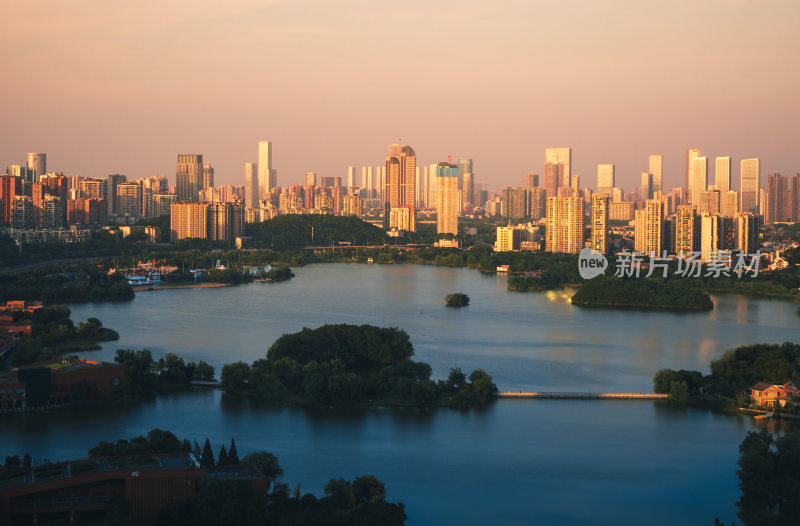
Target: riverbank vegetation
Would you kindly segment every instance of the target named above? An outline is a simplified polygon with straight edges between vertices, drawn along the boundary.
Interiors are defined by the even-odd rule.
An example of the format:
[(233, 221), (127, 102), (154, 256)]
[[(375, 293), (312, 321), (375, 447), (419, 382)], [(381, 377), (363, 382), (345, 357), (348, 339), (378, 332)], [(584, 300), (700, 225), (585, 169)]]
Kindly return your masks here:
[(71, 312), (67, 306), (57, 305), (36, 309), (31, 312), (17, 311), (13, 314), (14, 324), (31, 326), (31, 336), (18, 343), (10, 353), (11, 366), (22, 366), (61, 358), (65, 354), (88, 350), (99, 350), (98, 342), (117, 340), (120, 336), (116, 331), (104, 327), (98, 318), (90, 318), (85, 322), (78, 322), (77, 327), (70, 318)]
[(107, 271), (92, 264), (74, 265), (70, 270), (65, 271), (56, 267), (42, 268), (10, 274), (0, 274), (0, 304), (12, 300), (32, 300), (41, 301), (45, 304), (117, 301), (131, 301), (134, 297), (134, 291), (123, 276), (116, 274), (108, 275)]
[(494, 398), (497, 390), (490, 375), (479, 369), (472, 372), (468, 377), (458, 369), (452, 369), (447, 379), (436, 382), (430, 379), (431, 367), (426, 363), (412, 361), (413, 347), (406, 332), (396, 328), (383, 328), (366, 325), (343, 325), (324, 325), (317, 329), (304, 329), (298, 333), (282, 335), (270, 348), (265, 359), (257, 360), (251, 365), (241, 362), (225, 365), (221, 377), (222, 387), (227, 395), (251, 397), (265, 402), (319, 405), (335, 405), (470, 406), (486, 403)]
[(701, 311), (713, 309), (713, 302), (707, 293), (693, 289), (679, 282), (668, 283), (659, 278), (649, 279), (622, 279), (610, 277), (602, 277), (585, 281), (573, 296), (571, 301), (575, 305), (591, 307), (615, 307), (645, 309), (689, 310)]
[(782, 385), (789, 381), (800, 382), (800, 344), (785, 342), (781, 344), (757, 344), (741, 346), (726, 352), (719, 360), (712, 360), (710, 364), (711, 374), (706, 376), (697, 371), (662, 369), (654, 376), (654, 392), (670, 394), (670, 398), (677, 401), (707, 406), (712, 408), (733, 410), (750, 404), (744, 392), (753, 385), (759, 382)]
[(198, 363), (191, 361), (186, 362), (183, 358), (173, 353), (168, 353), (162, 358), (155, 360), (150, 350), (146, 349), (138, 350), (118, 349), (115, 355), (115, 362), (124, 366), (126, 378), (125, 387), (125, 395), (137, 398), (151, 396), (160, 391), (165, 391), (188, 388), (193, 380), (212, 381), (215, 373), (214, 367), (202, 360)]
[(264, 278), (269, 281), (274, 282), (286, 281), (294, 277), (294, 274), (288, 266), (284, 265), (279, 265), (272, 268), (264, 274)]

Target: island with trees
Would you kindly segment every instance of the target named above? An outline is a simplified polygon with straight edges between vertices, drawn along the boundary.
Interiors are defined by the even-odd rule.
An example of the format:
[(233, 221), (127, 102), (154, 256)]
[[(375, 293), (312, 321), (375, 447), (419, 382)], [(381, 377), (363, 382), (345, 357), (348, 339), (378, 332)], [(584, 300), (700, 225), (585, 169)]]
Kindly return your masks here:
[(584, 307), (598, 307), (703, 311), (713, 309), (713, 302), (707, 293), (684, 286), (677, 281), (667, 282), (659, 278), (643, 279), (622, 279), (611, 277), (602, 277), (585, 281), (571, 299), (572, 304)]
[(445, 299), (445, 303), (447, 307), (461, 307), (468, 306), (470, 302), (469, 296), (463, 293), (454, 293), (446, 296)]
[(452, 369), (446, 380), (435, 381), (430, 378), (432, 370), (428, 364), (411, 360), (414, 350), (407, 333), (401, 329), (339, 324), (282, 335), (270, 348), (265, 359), (257, 360), (250, 365), (241, 362), (225, 365), (221, 377), (222, 387), (227, 396), (245, 396), (266, 402), (317, 405), (468, 406), (484, 404), (495, 398), (497, 389), (490, 375), (480, 368), (467, 375), (457, 368)]
[(190, 388), (193, 381), (213, 381), (215, 373), (214, 367), (202, 360), (197, 363), (190, 361), (186, 362), (183, 358), (173, 353), (168, 353), (158, 360), (154, 359), (150, 350), (146, 349), (136, 350), (120, 349), (115, 352), (115, 362), (123, 366), (126, 378), (125, 387), (125, 395), (134, 399), (139, 399), (152, 396), (160, 392), (177, 390)]

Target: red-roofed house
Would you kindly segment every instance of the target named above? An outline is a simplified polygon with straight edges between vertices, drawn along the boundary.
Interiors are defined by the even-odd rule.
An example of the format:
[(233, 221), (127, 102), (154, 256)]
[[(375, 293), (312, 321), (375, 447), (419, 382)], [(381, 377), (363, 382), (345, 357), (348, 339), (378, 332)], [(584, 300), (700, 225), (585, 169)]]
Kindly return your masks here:
[(795, 404), (800, 402), (800, 390), (791, 382), (781, 385), (776, 384), (774, 385), (763, 382), (759, 382), (749, 388), (750, 392), (751, 402), (756, 405), (773, 409), (780, 407), (781, 408), (785, 407), (790, 404)]

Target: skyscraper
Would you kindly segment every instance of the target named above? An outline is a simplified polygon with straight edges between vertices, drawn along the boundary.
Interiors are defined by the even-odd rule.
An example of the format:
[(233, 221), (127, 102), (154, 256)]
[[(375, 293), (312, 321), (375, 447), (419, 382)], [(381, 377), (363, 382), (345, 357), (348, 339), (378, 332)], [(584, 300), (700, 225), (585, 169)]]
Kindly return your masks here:
[(653, 174), (648, 172), (642, 172), (641, 175), (641, 187), (640, 185), (641, 193), (640, 198), (643, 200), (651, 199), (653, 196)]
[(739, 208), (741, 213), (758, 213), (759, 203), (760, 173), (760, 158), (753, 158), (751, 159), (745, 159), (741, 160), (740, 183), (740, 206)]
[(654, 196), (656, 192), (663, 192), (663, 155), (650, 155), (649, 160), (648, 173), (652, 174), (652, 192)]
[(597, 193), (605, 193), (610, 196), (615, 185), (615, 164), (597, 164)]
[(268, 141), (262, 141), (258, 143), (258, 172), (259, 200), (267, 200), (271, 190), (277, 186), (277, 172), (272, 167), (272, 143)]
[(730, 159), (729, 155), (724, 157), (716, 157), (715, 162), (715, 189), (724, 194), (730, 190)]
[(245, 198), (245, 203), (247, 207), (255, 208), (259, 208), (258, 164), (256, 163), (245, 163), (245, 182), (244, 186)]
[(699, 205), (700, 193), (706, 190), (708, 185), (708, 171), (707, 158), (703, 156), (701, 157), (695, 157), (692, 161), (691, 177), (692, 177), (689, 195), (690, 203), (696, 207)]
[(356, 183), (356, 178), (355, 167), (353, 166), (348, 166), (347, 175), (347, 187), (350, 188), (357, 186)]
[(685, 184), (684, 188), (686, 189), (688, 198), (688, 204), (692, 204), (691, 199), (692, 195), (693, 173), (693, 163), (694, 159), (700, 156), (700, 149), (688, 149), (686, 153), (686, 177)]
[(462, 206), (473, 205), (474, 187), (474, 177), (472, 172), (466, 172), (463, 174), (462, 191)]
[[(545, 155), (545, 163), (562, 164), (563, 166), (562, 180), (560, 182), (559, 186), (572, 186), (572, 179), (571, 164), (572, 150), (568, 147), (560, 147), (556, 148), (546, 148)], [(548, 198), (557, 194), (555, 193), (551, 194), (548, 191)]]
[(437, 165), (436, 177), (437, 185), (437, 234), (449, 233), (454, 235), (458, 235), (458, 216), (460, 207), (459, 200), (458, 180), (459, 170), (457, 166), (442, 162)]
[(545, 188), (547, 198), (557, 196), (558, 192), (558, 188), (564, 186), (562, 183), (564, 179), (565, 168), (563, 164), (559, 163), (546, 163), (544, 169), (544, 190)]
[[(199, 201), (199, 190), (201, 189), (203, 177), (203, 156), (194, 154), (179, 154), (177, 161), (176, 178), (178, 201), (195, 202)], [(117, 195), (113, 194), (109, 193), (109, 195)]]
[(591, 247), (595, 250), (606, 255), (608, 248), (608, 232), (609, 210), (609, 204), (610, 198), (608, 194), (603, 193), (599, 193), (592, 196), (591, 205)]
[(459, 189), (463, 190), (464, 188), (465, 173), (473, 173), (473, 159), (460, 159), (458, 162), (459, 184)]
[(30, 178), (30, 182), (38, 182), (41, 176), (47, 173), (46, 166), (46, 153), (27, 153), (26, 156), (27, 170)]
[(305, 175), (305, 185), (308, 186), (317, 186), (317, 176), (315, 172), (307, 172)]
[(415, 199), (416, 156), (414, 150), (409, 146), (403, 146), (399, 144), (391, 144), (388, 150), (388, 155), (385, 160), (385, 190), (384, 194), (385, 208), (384, 226), (387, 230), (393, 228), (390, 220), (390, 212), (392, 208), (411, 207), (410, 213), (414, 214)]
[(202, 189), (214, 188), (214, 169), (210, 163), (203, 166), (203, 172)]

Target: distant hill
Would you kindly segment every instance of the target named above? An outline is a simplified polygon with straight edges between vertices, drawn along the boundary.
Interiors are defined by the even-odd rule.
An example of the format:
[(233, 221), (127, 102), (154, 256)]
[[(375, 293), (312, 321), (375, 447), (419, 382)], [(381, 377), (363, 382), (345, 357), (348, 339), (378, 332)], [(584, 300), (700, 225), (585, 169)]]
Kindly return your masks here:
[(345, 217), (326, 215), (284, 215), (259, 223), (251, 223), (246, 225), (246, 235), (252, 238), (245, 243), (247, 248), (272, 248), (277, 249), (305, 247), (311, 245), (328, 245), (346, 242), (358, 245), (375, 245), (387, 243), (388, 239), (383, 230), (368, 223), (357, 217)]

